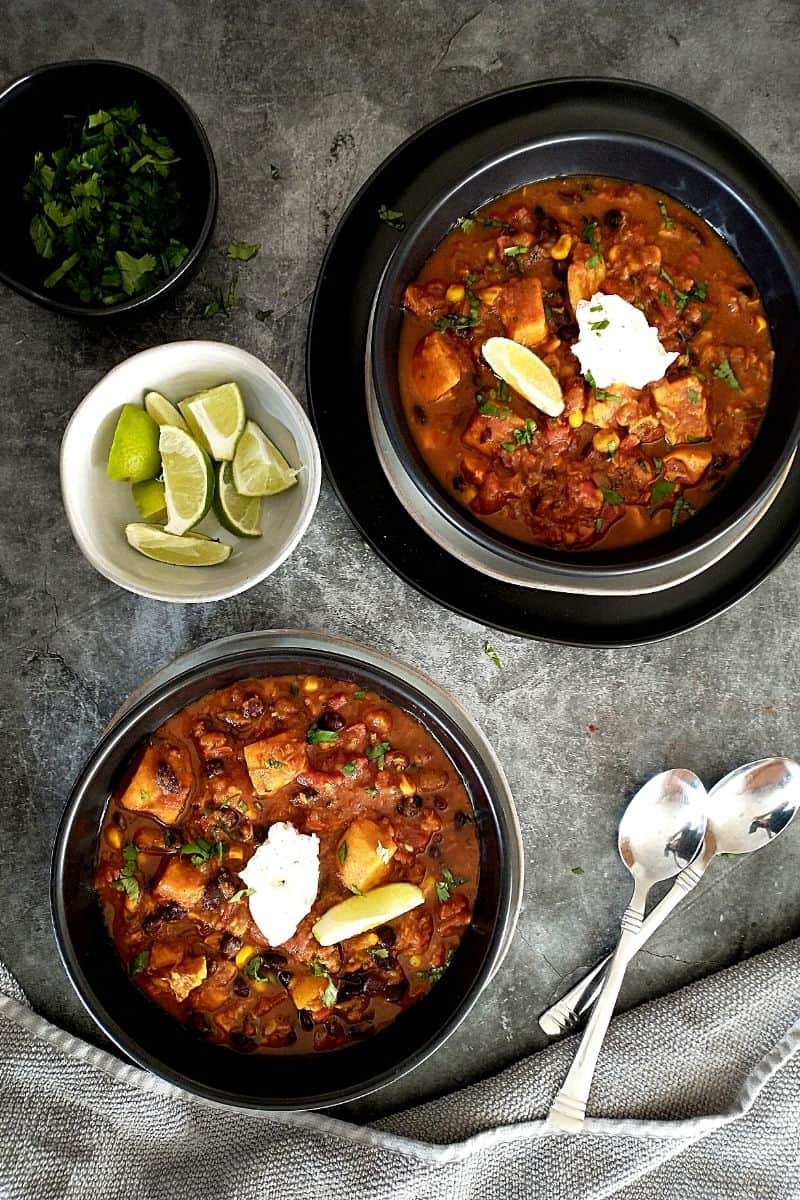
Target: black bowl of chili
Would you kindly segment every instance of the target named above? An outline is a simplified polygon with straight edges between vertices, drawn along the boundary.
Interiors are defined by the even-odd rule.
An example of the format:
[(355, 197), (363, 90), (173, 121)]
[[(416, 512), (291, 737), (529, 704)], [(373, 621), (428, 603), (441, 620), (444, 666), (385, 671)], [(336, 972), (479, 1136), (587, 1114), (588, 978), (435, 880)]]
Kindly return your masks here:
[(216, 166), (209, 141), (196, 115), (173, 87), (149, 72), (129, 64), (105, 60), (75, 60), (44, 65), (11, 82), (0, 93), (0, 153), (5, 166), (2, 212), (4, 236), (0, 250), (0, 280), (30, 300), (72, 317), (105, 318), (138, 312), (171, 296), (192, 278), (210, 241), (216, 217), (218, 193)]
[[(450, 695), (414, 670), (369, 649), (317, 634), (276, 631), (235, 636), (187, 656), (152, 680), (119, 711), (79, 775), (63, 815), (55, 843), (51, 879), (51, 904), (57, 943), (64, 967), (84, 1006), (106, 1036), (134, 1061), (173, 1083), (206, 1098), (234, 1106), (278, 1110), (326, 1107), (360, 1097), (397, 1079), (433, 1053), (466, 1017), (501, 963), (514, 933), (521, 897), (523, 858), (517, 819), (502, 769), (478, 728)], [(355, 682), (360, 688), (370, 689), (413, 716), (435, 738), (459, 773), (473, 808), (479, 837), (480, 871), (471, 922), (443, 976), (423, 998), (369, 1038), (328, 1052), (245, 1054), (203, 1040), (150, 1001), (132, 981), (109, 936), (94, 883), (99, 837), (110, 797), (136, 749), (163, 722), (209, 692), (241, 680), (303, 672)]]
[[(414, 485), (448, 521), (483, 547), (518, 564), (531, 563), (557, 579), (590, 579), (595, 572), (632, 577), (652, 566), (679, 562), (689, 552), (715, 543), (736, 520), (749, 512), (774, 484), (796, 449), (800, 435), (800, 409), (795, 398), (800, 352), (795, 333), (800, 317), (800, 245), (797, 238), (798, 204), (789, 189), (754, 151), (714, 163), (702, 161), (677, 147), (634, 132), (634, 117), (629, 132), (563, 132), (521, 145), (507, 145), (489, 159), (466, 166), (456, 153), (441, 160), (442, 191), (416, 215), (407, 211), (408, 228), (388, 262), (376, 295), (369, 363), (381, 416), (395, 451)], [(722, 238), (754, 282), (763, 304), (775, 355), (770, 398), (751, 448), (708, 504), (686, 520), (692, 505), (663, 523), (667, 529), (643, 542), (607, 548), (568, 549), (523, 541), (489, 525), (460, 501), (433, 471), (412, 432), (398, 370), (405, 315), (404, 296), (436, 250), (463, 218), (531, 183), (559, 179), (569, 189), (570, 178), (592, 176), (644, 185), (677, 200)], [(713, 372), (717, 381), (725, 378), (724, 363)], [(683, 297), (678, 288), (676, 294), (684, 307), (694, 296)], [(451, 323), (446, 337), (464, 331)], [(605, 499), (616, 502), (613, 490)]]

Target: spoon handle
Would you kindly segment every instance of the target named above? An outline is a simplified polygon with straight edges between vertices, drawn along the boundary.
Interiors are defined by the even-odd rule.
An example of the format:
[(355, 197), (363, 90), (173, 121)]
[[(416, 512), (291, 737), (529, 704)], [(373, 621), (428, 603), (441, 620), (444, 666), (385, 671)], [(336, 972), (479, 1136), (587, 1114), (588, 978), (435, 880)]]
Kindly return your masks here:
[(566, 1132), (580, 1132), (584, 1123), (586, 1106), (597, 1061), (616, 1003), (628, 963), (639, 946), (644, 904), (633, 907), (637, 898), (634, 892), (634, 899), (622, 918), (622, 929), (620, 938), (602, 985), (599, 997), (589, 1019), (584, 1035), (564, 1083), (548, 1113), (548, 1123)]
[[(604, 972), (613, 955), (608, 955), (562, 997), (539, 1017), (539, 1025), (547, 1035), (552, 1037), (574, 1029), (594, 1004), (601, 990)], [(699, 883), (710, 862), (701, 857), (681, 871), (669, 891), (644, 919), (639, 936), (637, 949), (644, 944), (669, 916), (683, 897)]]

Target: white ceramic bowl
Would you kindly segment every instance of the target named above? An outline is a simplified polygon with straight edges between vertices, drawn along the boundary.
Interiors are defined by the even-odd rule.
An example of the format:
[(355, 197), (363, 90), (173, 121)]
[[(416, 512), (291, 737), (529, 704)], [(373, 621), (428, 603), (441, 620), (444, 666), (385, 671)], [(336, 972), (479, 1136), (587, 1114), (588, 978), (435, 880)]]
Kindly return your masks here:
[[(213, 341), (187, 341), (169, 343), (140, 352), (116, 366), (90, 391), (73, 414), (62, 440), (60, 462), (62, 497), (72, 532), (84, 556), (100, 573), (123, 588), (153, 599), (183, 603), (216, 601), (244, 591), (270, 575), (289, 556), (307, 529), (317, 504), (321, 480), (320, 454), (310, 423), (296, 398), (271, 369), (251, 354), (233, 346)], [(294, 467), (302, 466), (296, 486), (263, 501), (262, 537), (242, 540), (222, 529), (211, 512), (197, 527), (198, 531), (231, 543), (234, 551), (225, 563), (190, 569), (149, 560), (128, 545), (124, 530), (128, 522), (141, 520), (127, 484), (107, 479), (106, 464), (119, 413), (125, 403), (141, 404), (145, 390), (156, 390), (175, 402), (192, 393), (230, 380), (239, 383), (248, 416), (256, 421)]]

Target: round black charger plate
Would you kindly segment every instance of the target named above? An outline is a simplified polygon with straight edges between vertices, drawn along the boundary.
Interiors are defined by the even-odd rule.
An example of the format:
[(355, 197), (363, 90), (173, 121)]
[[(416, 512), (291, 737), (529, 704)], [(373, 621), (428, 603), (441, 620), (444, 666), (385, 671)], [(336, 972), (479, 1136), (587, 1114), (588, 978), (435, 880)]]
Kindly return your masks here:
[(367, 417), (364, 375), (368, 323), (377, 285), (399, 235), (377, 218), (380, 205), (401, 210), (409, 224), (456, 171), (466, 172), (487, 155), (535, 137), (578, 129), (634, 133), (673, 144), (714, 165), (746, 194), (755, 182), (800, 218), (798, 201), (772, 169), (737, 133), (702, 109), (664, 90), (633, 82), (608, 79), (562, 79), (520, 86), (474, 101), (438, 119), (407, 140), (384, 161), (356, 195), (341, 220), (326, 253), (311, 308), (306, 365), (310, 409), (326, 468), (341, 502), (367, 541), (389, 566), (414, 587), (445, 606), (480, 623), (515, 634), (562, 643), (600, 647), (639, 644), (664, 639), (701, 624), (730, 607), (759, 584), (790, 551), (800, 536), (800, 455), (795, 460), (775, 501), (751, 532), (721, 560), (691, 580), (654, 594), (603, 597), (516, 587), (481, 574), (441, 549), (412, 519), (387, 482), (373, 443)]

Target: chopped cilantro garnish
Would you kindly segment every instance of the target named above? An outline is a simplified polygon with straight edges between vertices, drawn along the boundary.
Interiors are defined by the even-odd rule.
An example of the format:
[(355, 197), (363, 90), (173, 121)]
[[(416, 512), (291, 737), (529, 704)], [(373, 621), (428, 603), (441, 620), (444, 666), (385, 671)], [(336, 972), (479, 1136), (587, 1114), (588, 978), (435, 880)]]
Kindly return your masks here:
[(446, 902), (457, 887), (466, 882), (465, 877), (455, 876), (449, 868), (445, 867), (442, 870), (442, 878), (436, 882), (435, 887), (436, 895), (441, 904)]
[(518, 256), (526, 252), (530, 248), (523, 245), (513, 245), (508, 247), (504, 248), (503, 253), (505, 256), (512, 257)]
[(141, 894), (139, 883), (135, 876), (138, 850), (132, 843), (128, 843), (123, 849), (122, 853), (123, 863), (119, 877), (110, 884), (114, 889), (124, 891), (133, 902), (138, 902)]
[(229, 903), (238, 903), (241, 899), (246, 898), (254, 894), (255, 889), (251, 887), (246, 888), (242, 888), (236, 891), (229, 899)]
[(319, 729), (315, 721), (306, 732), (306, 742), (310, 744), (329, 744), (338, 741), (338, 734), (333, 731)]
[(250, 978), (258, 982), (271, 982), (274, 978), (272, 974), (268, 971), (262, 971), (263, 963), (262, 955), (255, 955), (249, 959), (245, 967), (245, 974)]
[(579, 866), (574, 866), (576, 867), (571, 868), (571, 871), (574, 875), (579, 876), (584, 874), (583, 868)]
[(609, 323), (610, 323), (608, 318), (598, 321), (590, 322), (589, 325), (590, 330), (598, 333), (608, 327)]
[(367, 694), (366, 690), (358, 690), (353, 693), (353, 698), (358, 700), (362, 700), (366, 698)]
[(477, 314), (471, 315), (448, 313), (437, 319), (434, 323), (436, 329), (440, 331), (453, 330), (462, 330), (472, 328), (479, 324), (479, 318)]
[(464, 232), (470, 232), (476, 223), (474, 218), (468, 216), (458, 218), (456, 222), (456, 227)]
[(135, 975), (141, 972), (148, 966), (150, 957), (150, 949), (143, 949), (136, 954), (131, 962), (130, 969), (131, 975)]
[(272, 316), (273, 310), (271, 309), (256, 309), (254, 315), (257, 321), (264, 322)]
[(600, 488), (605, 502), (613, 506), (618, 506), (624, 503), (624, 498), (622, 494), (614, 489)]
[(351, 777), (356, 773), (357, 768), (357, 764), (352, 760), (340, 766), (339, 770), (346, 776)]
[(502, 669), (502, 664), (499, 655), (493, 646), (490, 641), (486, 640), (483, 644), (483, 652), (489, 659), (497, 669)]
[(713, 375), (722, 380), (734, 391), (741, 391), (741, 386), (727, 358), (725, 358), (713, 369)]
[(332, 1007), (336, 1002), (338, 995), (338, 989), (333, 981), (327, 968), (318, 960), (314, 960), (311, 969), (311, 975), (319, 977), (324, 977), (327, 981), (327, 985), (322, 995), (322, 1002), (325, 1007)]
[(380, 220), (396, 231), (403, 231), (406, 226), (405, 218), (403, 210), (391, 209), (384, 204), (380, 204), (378, 211), (378, 216)]
[(193, 841), (182, 845), (179, 851), (180, 855), (188, 855), (193, 865), (199, 866), (209, 861), (214, 854), (221, 858), (224, 849), (222, 843), (218, 842), (213, 845), (203, 838), (198, 837)]
[(417, 975), (421, 978), (434, 983), (439, 982), (452, 961), (454, 950), (450, 949), (448, 953), (444, 964), (426, 969), (418, 970)]
[(597, 221), (592, 221), (585, 224), (582, 234), (582, 240), (589, 245), (595, 253), (599, 253), (599, 247), (596, 234), (597, 225)]
[(602, 262), (602, 258), (599, 253), (595, 253), (586, 260), (586, 267), (590, 269), (594, 269), (600, 266)]
[(650, 500), (651, 505), (655, 506), (661, 503), (673, 493), (675, 488), (675, 483), (664, 479), (659, 479), (652, 485)]
[(385, 755), (391, 748), (388, 742), (383, 741), (366, 749), (365, 754), (368, 760), (375, 761), (379, 770), (384, 770)]
[(666, 269), (662, 267), (659, 273), (661, 278), (666, 281), (669, 285), (674, 287), (674, 280), (670, 274)]
[(347, 858), (348, 848), (346, 840), (343, 840), (340, 844), (337, 851), (337, 856), (339, 863), (343, 865)]
[(662, 216), (664, 229), (669, 230), (673, 229), (674, 222), (669, 215), (664, 201), (660, 200), (657, 203)]
[(239, 240), (231, 240), (226, 249), (226, 257), (231, 260), (247, 262), (253, 258), (260, 252), (261, 244), (249, 244)]
[(379, 794), (379, 788), (372, 786), (368, 786), (365, 790), (368, 795), (373, 798)]
[(372, 957), (377, 960), (385, 960), (389, 955), (389, 951), (384, 947), (376, 947), (369, 950), (369, 952)]
[(671, 303), (668, 296), (664, 290), (660, 289), (658, 292), (658, 298), (661, 304), (666, 307)]
[(693, 505), (683, 496), (678, 496), (675, 501), (672, 511), (671, 526), (675, 527), (681, 514), (684, 513), (688, 516), (693, 515), (696, 511)]

